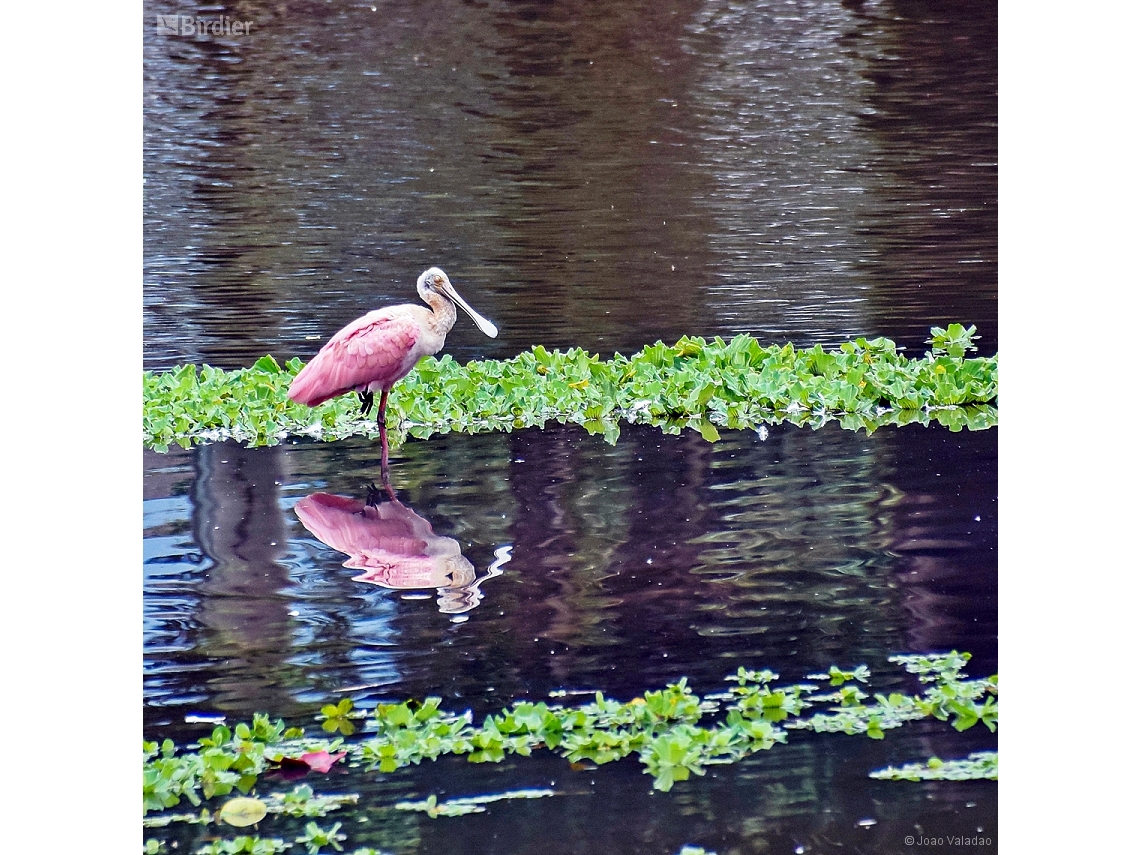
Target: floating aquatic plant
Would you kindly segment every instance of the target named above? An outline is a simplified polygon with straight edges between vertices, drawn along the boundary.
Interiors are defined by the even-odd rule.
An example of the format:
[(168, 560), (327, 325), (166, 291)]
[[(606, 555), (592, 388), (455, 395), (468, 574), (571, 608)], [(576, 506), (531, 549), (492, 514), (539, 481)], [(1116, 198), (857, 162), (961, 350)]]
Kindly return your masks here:
[(259, 799), (246, 797), (236, 797), (223, 804), (218, 813), (218, 818), (229, 825), (237, 827), (246, 827), (260, 822), (268, 813), (266, 803)]
[[(692, 428), (714, 442), (722, 429), (753, 429), (786, 421), (816, 427), (835, 419), (845, 428), (870, 432), (887, 425), (938, 423), (955, 430), (989, 428), (997, 423), (998, 357), (967, 358), (977, 331), (954, 323), (945, 329), (932, 327), (929, 352), (918, 358), (908, 358), (887, 338), (858, 338), (830, 351), (818, 346), (798, 350), (790, 344), (764, 346), (747, 334), (729, 340), (685, 337), (671, 347), (659, 342), (628, 358), (619, 354), (606, 361), (581, 349), (547, 351), (541, 344), (508, 360), (475, 361), (462, 366), (449, 356), (425, 359), (391, 391), (387, 423), (392, 443), (454, 431), (473, 433), (541, 426), (549, 421), (577, 424), (616, 443), (622, 422), (656, 425), (669, 434)], [(291, 435), (330, 440), (377, 433), (374, 421), (361, 415), (356, 396), (346, 395), (312, 409), (287, 400), (286, 390), (303, 363), (296, 357), (282, 365), (265, 355), (250, 368), (232, 371), (186, 365), (162, 373), (144, 372), (144, 444), (157, 449), (232, 438), (253, 445), (273, 445)]]
[(422, 811), (432, 818), (444, 816), (459, 816), (468, 814), (485, 812), (485, 805), (496, 801), (539, 798), (556, 795), (554, 791), (549, 789), (526, 789), (469, 797), (462, 797), (439, 802), (435, 795), (429, 795), (425, 800), (399, 802), (394, 807), (399, 810)]
[(344, 851), (340, 843), (347, 839), (347, 835), (340, 833), (341, 823), (334, 823), (332, 827), (327, 829), (320, 826), (314, 822), (308, 822), (305, 827), (305, 833), (296, 838), (297, 842), (303, 845), (311, 855), (316, 855), (326, 846), (330, 846), (337, 851)]
[(167, 739), (161, 744), (143, 741), (144, 766), (143, 785), (144, 813), (176, 806), (184, 798), (196, 807), (202, 800), (231, 794), (234, 790), (247, 795), (262, 773), (272, 764), (283, 765), (291, 762), (303, 768), (313, 768), (313, 764), (302, 759), (306, 754), (326, 756), (334, 763), (345, 755), (333, 755), (343, 740), (304, 740), (302, 731), (295, 729), (287, 730), (283, 721), (272, 722), (266, 715), (256, 713), (251, 724), (239, 723), (233, 729), (219, 724), (190, 751), (178, 751), (172, 740)]
[(356, 794), (316, 794), (308, 784), (297, 785), (290, 793), (273, 793), (266, 802), (267, 810), (271, 813), (278, 813), (295, 817), (324, 817), (331, 811), (339, 809), (347, 804), (355, 804), (360, 797)]
[[(580, 767), (594, 767), (635, 754), (654, 779), (654, 788), (664, 791), (715, 764), (732, 763), (752, 753), (784, 743), (795, 730), (860, 734), (879, 739), (890, 729), (924, 717), (947, 721), (959, 731), (981, 723), (992, 731), (997, 726), (997, 678), (967, 679), (961, 673), (970, 656), (956, 652), (935, 656), (903, 656), (891, 658), (928, 685), (921, 694), (875, 693), (871, 704), (862, 703), (869, 695), (846, 685), (834, 686), (836, 677), (868, 683), (872, 674), (864, 667), (812, 676), (813, 682), (776, 686), (777, 673), (741, 668), (726, 680), (733, 685), (726, 691), (698, 697), (684, 679), (624, 702), (596, 694), (593, 700), (576, 706), (520, 700), (476, 725), (470, 712), (443, 711), (440, 698), (376, 705), (365, 726), (375, 734), (354, 742), (305, 739), (303, 733), (258, 715), (250, 725), (218, 726), (191, 748), (179, 751), (171, 741), (144, 743), (144, 813), (174, 807), (184, 799), (194, 805), (237, 789), (247, 794), (263, 770), (309, 753), (322, 753), (381, 774), (448, 754), (466, 756), (470, 762), (497, 762), (509, 754), (525, 756), (542, 749), (553, 751)], [(353, 795), (319, 796), (306, 784), (287, 794), (230, 800), (229, 816), (256, 822), (267, 814), (317, 817), (354, 800)], [(357, 717), (359, 713), (341, 703), (335, 707), (340, 718)], [(193, 822), (209, 821), (209, 815), (181, 814), (176, 819)], [(978, 777), (989, 777), (990, 766), (977, 763)], [(224, 805), (219, 818), (231, 823)], [(166, 824), (148, 819), (149, 826)]]
[(196, 855), (273, 855), (284, 851), (293, 845), (280, 838), (262, 838), (258, 836), (240, 836), (232, 839), (214, 841), (196, 850)]
[[(470, 711), (452, 712), (443, 709), (441, 698), (378, 704), (369, 711), (355, 708), (350, 698), (321, 709), (321, 732), (342, 731), (340, 723), (359, 722), (365, 734), (352, 740), (307, 737), (304, 731), (259, 713), (249, 724), (219, 725), (194, 745), (179, 750), (171, 741), (144, 743), (144, 827), (157, 828), (174, 823), (249, 825), (274, 822), (276, 817), (320, 817), (358, 800), (357, 794), (319, 794), (306, 782), (287, 792), (258, 797), (252, 792), (263, 771), (289, 765), (319, 776), (341, 761), (373, 773), (385, 773), (448, 755), (465, 756), (469, 762), (495, 762), (544, 750), (559, 754), (577, 769), (590, 769), (634, 755), (663, 793), (714, 765), (732, 763), (795, 738), (797, 731), (853, 734), (882, 740), (888, 731), (920, 718), (946, 721), (958, 731), (980, 724), (996, 730), (998, 677), (971, 679), (962, 675), (970, 654), (956, 653), (891, 657), (892, 661), (917, 677), (922, 692), (872, 693), (872, 672), (863, 664), (847, 671), (835, 666), (800, 683), (778, 685), (778, 673), (741, 668), (726, 678), (728, 689), (698, 697), (684, 679), (623, 702), (598, 694), (577, 706), (543, 701), (520, 700), (476, 724)], [(292, 843), (278, 837), (247, 836), (213, 842), (198, 851), (207, 855), (277, 852), (300, 846), (313, 853), (340, 849), (345, 837), (338, 822), (327, 828), (310, 821)], [(997, 752), (978, 752), (963, 760), (932, 760), (874, 771), (872, 777), (895, 780), (956, 780), (997, 778)], [(436, 796), (390, 805), (390, 809), (422, 811), (435, 819), (482, 812), (490, 801), (556, 795), (551, 790), (517, 790), (499, 794), (438, 801)], [(184, 800), (199, 808), (205, 800), (229, 796), (225, 802), (195, 814), (168, 812)], [(324, 758), (320, 763), (302, 763), (305, 756)], [(146, 845), (160, 848), (163, 842), (153, 838)], [(374, 850), (358, 849), (351, 855), (367, 855)]]
[(930, 780), (966, 780), (987, 779), (996, 780), (998, 776), (998, 753), (994, 751), (973, 752), (963, 760), (944, 760), (934, 757), (922, 763), (905, 764), (899, 767), (889, 766), (883, 769), (872, 771), (869, 776), (876, 779), (913, 781)]

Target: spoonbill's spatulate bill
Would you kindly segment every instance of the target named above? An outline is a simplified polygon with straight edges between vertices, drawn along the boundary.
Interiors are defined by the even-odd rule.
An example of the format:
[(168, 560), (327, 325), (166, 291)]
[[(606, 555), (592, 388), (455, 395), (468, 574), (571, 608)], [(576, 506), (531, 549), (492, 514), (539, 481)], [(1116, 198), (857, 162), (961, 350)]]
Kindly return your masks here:
[(363, 413), (370, 411), (375, 391), (382, 392), (377, 417), (382, 443), (381, 478), (386, 487), (390, 484), (388, 470), (388, 445), (385, 422), (387, 397), (394, 384), (407, 375), (419, 360), (442, 349), (447, 334), (456, 322), (456, 303), (471, 317), (482, 332), (492, 338), (497, 336), (497, 328), (476, 312), (458, 295), (444, 271), (434, 266), (422, 273), (417, 280), (418, 294), (432, 308), (409, 304), (375, 310), (350, 323), (332, 337), (294, 379), (287, 394), (291, 400), (314, 407), (341, 394), (356, 392), (360, 395)]

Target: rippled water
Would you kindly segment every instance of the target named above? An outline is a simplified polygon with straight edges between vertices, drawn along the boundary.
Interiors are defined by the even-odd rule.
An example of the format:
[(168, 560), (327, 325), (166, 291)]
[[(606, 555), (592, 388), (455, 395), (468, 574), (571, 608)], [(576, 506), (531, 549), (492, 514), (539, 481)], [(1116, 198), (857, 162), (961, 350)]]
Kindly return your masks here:
[(457, 358), (510, 357), (533, 344), (627, 353), (659, 338), (751, 332), (766, 341), (833, 344), (851, 335), (886, 335), (920, 349), (931, 324), (976, 323), (985, 353), (997, 350), (996, 15), (984, 3), (692, 2), (473, 2), (288, 3), (259, 12), (250, 38), (197, 40), (155, 36), (149, 17), (145, 44), (145, 327), (147, 368), (194, 361), (241, 368), (264, 354), (309, 357), (320, 339), (372, 307), (415, 300), (414, 277), (431, 263), (444, 267), (470, 302), (503, 329), (493, 344), (461, 322), (448, 341)]
[[(476, 595), (460, 599), (446, 589), (402, 590), (356, 579), (362, 570), (343, 567), (349, 556), (319, 540), (299, 519), (298, 504), (317, 492), (364, 500), (376, 472), (376, 448), (366, 440), (248, 449), (229, 443), (147, 457), (145, 516), (145, 715), (148, 732), (191, 738), (203, 730), (184, 717), (219, 712), (238, 720), (264, 709), (293, 720), (308, 720), (322, 702), (348, 694), (361, 705), (439, 693), (449, 708), (491, 712), (519, 698), (543, 699), (555, 690), (598, 689), (621, 699), (686, 676), (697, 692), (714, 692), (737, 667), (771, 667), (792, 681), (833, 664), (869, 664), (889, 685), (900, 676), (885, 657), (902, 651), (964, 649), (976, 654), (969, 671), (980, 676), (996, 670), (996, 429), (973, 435), (912, 426), (866, 436), (828, 426), (818, 431), (781, 426), (762, 439), (754, 432), (731, 432), (716, 445), (643, 427), (628, 429), (615, 447), (572, 427), (470, 437), (457, 435), (406, 444), (392, 459), (399, 503), (425, 530), (459, 548), (481, 580)], [(657, 842), (670, 838), (655, 822), (681, 829), (692, 799), (742, 833), (732, 815), (755, 810), (783, 834), (810, 834), (826, 805), (840, 839), (856, 827), (851, 811), (880, 819), (944, 811), (943, 829), (967, 801), (995, 810), (992, 784), (944, 785), (907, 791), (861, 778), (873, 767), (994, 742), (978, 733), (948, 747), (942, 730), (919, 727), (883, 747), (849, 744), (834, 736), (778, 749), (683, 792), (645, 831)], [(525, 828), (524, 816), (574, 824), (577, 811), (598, 812), (597, 822), (618, 821), (604, 794), (628, 785), (654, 814), (660, 803), (637, 768), (577, 778), (558, 762), (523, 763), (476, 774), (449, 762), (388, 779), (352, 785), (460, 794), (557, 782), (569, 803), (507, 809)], [(791, 804), (755, 805), (756, 786), (776, 788)], [(839, 793), (849, 785), (858, 794), (851, 806)]]
[(404, 445), (393, 461), (399, 503), (439, 538), (452, 539), (480, 577), (497, 568), (462, 605), (420, 583), (415, 594), (356, 580), (346, 552), (319, 540), (299, 517), (297, 502), (318, 492), (364, 500), (377, 473), (375, 445), (365, 440), (252, 449), (224, 443), (146, 458), (147, 717), (165, 725), (203, 707), (246, 717), (261, 709), (297, 714), (347, 688), (366, 702), (400, 693), (422, 696), (442, 691), (464, 703), (502, 705), (514, 697), (581, 685), (623, 695), (688, 675), (707, 691), (741, 664), (807, 673), (840, 662), (886, 666), (886, 654), (908, 650), (969, 649), (981, 674), (996, 667), (996, 429), (973, 435), (916, 427), (868, 437), (830, 426), (818, 431), (778, 427), (763, 441), (754, 432), (735, 432), (713, 445), (696, 435), (666, 436), (651, 427), (632, 428), (613, 447), (572, 427), (442, 439)]
[[(388, 2), (235, 4), (224, 13), (255, 21), (247, 39), (158, 37), (150, 2), (144, 39), (145, 365), (155, 370), (186, 362), (245, 367), (265, 353), (308, 359), (326, 336), (371, 307), (414, 300), (414, 277), (429, 264), (444, 266), (463, 295), (502, 330), (493, 342), (461, 318), (445, 346), (458, 360), (511, 357), (534, 344), (628, 353), (660, 338), (752, 332), (762, 340), (831, 345), (855, 335), (885, 335), (920, 351), (931, 324), (976, 323), (983, 354), (997, 351), (996, 14), (991, 4), (882, 2)], [(331, 698), (348, 695), (360, 703), (442, 694), (446, 708), (484, 712), (561, 689), (598, 689), (622, 700), (681, 677), (706, 694), (739, 666), (773, 668), (790, 681), (832, 665), (868, 664), (886, 686), (898, 680), (888, 655), (955, 648), (972, 651), (971, 676), (997, 670), (997, 435), (912, 426), (857, 435), (831, 424), (815, 431), (785, 426), (760, 433), (724, 431), (719, 443), (627, 426), (615, 447), (574, 427), (411, 441), (392, 455), (397, 502), (356, 527), (351, 516), (378, 475), (378, 449), (365, 439), (250, 449), (225, 443), (144, 456), (144, 721), (148, 738), (196, 739), (207, 727), (186, 718), (266, 712), (302, 723)], [(903, 784), (868, 780), (871, 768), (996, 746), (996, 736), (917, 724), (878, 742), (836, 736), (801, 738), (655, 796), (634, 760), (579, 774), (554, 757), (478, 766), (450, 760), (376, 777), (335, 770), (329, 787), (361, 792), (367, 805), (549, 785), (557, 797), (497, 805), (486, 815), (439, 821), (367, 807), (355, 819), (351, 843), (407, 852), (677, 852), (687, 842), (724, 852), (906, 851), (906, 833), (989, 834), (997, 841), (994, 783)], [(216, 18), (215, 6), (177, 10)], [(170, 832), (192, 848), (194, 829)]]

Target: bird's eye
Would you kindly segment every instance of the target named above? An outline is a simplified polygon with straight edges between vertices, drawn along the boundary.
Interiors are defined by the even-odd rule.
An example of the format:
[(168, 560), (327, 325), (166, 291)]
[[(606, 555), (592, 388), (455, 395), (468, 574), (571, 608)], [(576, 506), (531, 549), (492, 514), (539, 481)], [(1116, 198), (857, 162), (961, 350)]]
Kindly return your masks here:
[(433, 284), (438, 286), (442, 284), (442, 277), (437, 274), (432, 277)]

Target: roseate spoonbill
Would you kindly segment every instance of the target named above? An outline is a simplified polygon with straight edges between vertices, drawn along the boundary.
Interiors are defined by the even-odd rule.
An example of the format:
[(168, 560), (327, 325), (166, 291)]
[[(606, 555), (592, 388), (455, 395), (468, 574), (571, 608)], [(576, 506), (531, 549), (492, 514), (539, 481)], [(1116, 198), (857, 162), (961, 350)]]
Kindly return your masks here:
[(367, 415), (372, 407), (374, 392), (381, 391), (377, 419), (382, 445), (381, 473), (384, 486), (389, 486), (388, 451), (385, 417), (388, 394), (395, 383), (408, 374), (422, 357), (436, 353), (443, 347), (446, 335), (456, 322), (456, 303), (471, 317), (482, 332), (492, 338), (497, 336), (498, 329), (472, 309), (457, 293), (442, 269), (433, 266), (418, 276), (417, 287), (419, 295), (431, 308), (409, 304), (375, 310), (350, 323), (333, 336), (292, 381), (288, 393), (290, 399), (313, 407), (342, 394), (354, 391), (360, 396), (362, 414)]

